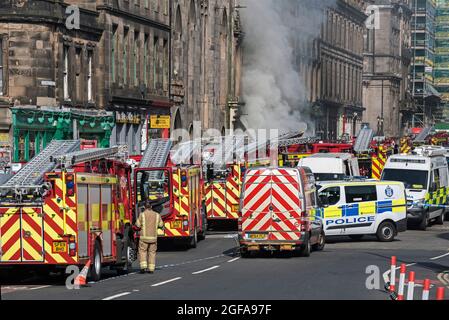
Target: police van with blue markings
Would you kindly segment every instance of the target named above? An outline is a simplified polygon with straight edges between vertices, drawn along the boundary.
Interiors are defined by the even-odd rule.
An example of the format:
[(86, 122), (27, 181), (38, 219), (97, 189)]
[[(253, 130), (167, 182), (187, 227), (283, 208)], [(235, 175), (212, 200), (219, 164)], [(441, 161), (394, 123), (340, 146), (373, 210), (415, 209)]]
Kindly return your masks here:
[(356, 240), (360, 239), (365, 235), (376, 235), (380, 242), (392, 242), (399, 232), (404, 232), (407, 228), (407, 212), (405, 186), (402, 182), (374, 181), (362, 180), (360, 181), (326, 182), (320, 184), (318, 194), (320, 206), (316, 213), (316, 217), (322, 219), (326, 236), (333, 236), (346, 235)]

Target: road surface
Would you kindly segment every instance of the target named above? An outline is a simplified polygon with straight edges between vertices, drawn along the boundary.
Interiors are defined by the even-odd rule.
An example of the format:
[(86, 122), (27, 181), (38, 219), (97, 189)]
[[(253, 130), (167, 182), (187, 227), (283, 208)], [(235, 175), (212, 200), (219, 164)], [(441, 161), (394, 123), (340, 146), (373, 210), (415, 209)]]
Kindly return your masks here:
[[(191, 300), (196, 299), (217, 300), (251, 299), (262, 300), (285, 299), (364, 299), (385, 300), (390, 298), (383, 288), (384, 281), (382, 276), (381, 288), (372, 290), (366, 289), (366, 268), (371, 265), (378, 266), (382, 274), (389, 269), (389, 262), (392, 255), (397, 256), (399, 263), (409, 264), (409, 270), (415, 271), (418, 284), (425, 278), (431, 279), (433, 287), (431, 295), (433, 299), (436, 286), (446, 286), (446, 299), (449, 291), (449, 221), (443, 226), (434, 225), (425, 232), (413, 230), (400, 234), (396, 241), (389, 243), (379, 243), (375, 238), (367, 237), (359, 241), (354, 241), (345, 237), (329, 239), (323, 252), (313, 252), (310, 258), (292, 257), (285, 255), (264, 255), (247, 259), (240, 258), (234, 232), (220, 233), (209, 235), (206, 240), (199, 243), (197, 248), (186, 251), (164, 246), (157, 256), (157, 271), (153, 274), (138, 275), (136, 263), (130, 274), (118, 277), (114, 271), (104, 270), (104, 280), (97, 283), (90, 283), (89, 287), (72, 290), (66, 289), (64, 276), (56, 275), (41, 277), (34, 275), (18, 278), (13, 275), (2, 275), (1, 298), (6, 300), (13, 299), (32, 299), (67, 300), (80, 299), (97, 300), (152, 299), (170, 299)], [(421, 287), (416, 289), (416, 299), (421, 296)]]

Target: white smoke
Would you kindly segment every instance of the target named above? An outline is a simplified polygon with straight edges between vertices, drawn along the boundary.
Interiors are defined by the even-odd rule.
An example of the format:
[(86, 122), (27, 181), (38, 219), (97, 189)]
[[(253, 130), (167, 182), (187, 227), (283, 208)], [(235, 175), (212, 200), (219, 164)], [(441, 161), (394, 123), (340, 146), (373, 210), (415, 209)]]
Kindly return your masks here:
[(334, 4), (336, 0), (245, 0), (244, 4), (246, 8), (242, 10), (242, 21), (245, 33), (244, 48), (243, 84), (243, 95), (246, 105), (242, 121), (251, 128), (260, 129), (279, 129), (283, 131), (294, 131), (301, 130), (313, 132), (314, 126), (309, 117), (309, 104), (307, 100), (308, 94), (297, 63), (298, 55), (309, 47), (313, 39), (319, 37), (321, 30), (321, 25), (325, 16), (325, 8)]

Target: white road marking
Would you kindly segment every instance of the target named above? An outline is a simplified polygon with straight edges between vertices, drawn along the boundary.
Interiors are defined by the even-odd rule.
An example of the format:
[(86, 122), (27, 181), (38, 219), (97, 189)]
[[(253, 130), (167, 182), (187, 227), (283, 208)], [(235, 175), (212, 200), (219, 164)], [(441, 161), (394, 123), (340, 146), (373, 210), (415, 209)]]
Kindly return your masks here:
[(169, 283), (182, 279), (182, 277), (178, 277), (176, 278), (175, 278), (162, 282), (155, 284), (152, 285), (152, 287), (155, 287), (163, 285)]
[(28, 290), (37, 290), (45, 288), (52, 287), (49, 285), (46, 285), (42, 286), (31, 288)]
[(230, 263), (240, 259), (240, 257), (236, 257), (238, 258), (235, 258), (226, 262)]
[(433, 260), (432, 261), (440, 259), (444, 257), (449, 256), (449, 252), (443, 255), (432, 258), (429, 260)]
[(131, 292), (126, 292), (122, 293), (115, 295), (102, 299), (103, 300), (112, 300), (116, 298), (117, 298), (131, 294)]
[(219, 268), (219, 266), (213, 266), (213, 267), (199, 271), (191, 273), (194, 275), (200, 274), (205, 272), (213, 270)]

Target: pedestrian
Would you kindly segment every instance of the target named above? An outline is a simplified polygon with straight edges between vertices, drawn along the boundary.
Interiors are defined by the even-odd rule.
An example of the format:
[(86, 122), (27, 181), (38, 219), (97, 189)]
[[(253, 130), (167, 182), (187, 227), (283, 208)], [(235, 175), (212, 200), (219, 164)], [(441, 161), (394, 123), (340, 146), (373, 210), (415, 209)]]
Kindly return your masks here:
[(145, 209), (140, 215), (136, 222), (136, 227), (140, 229), (139, 248), (140, 273), (153, 273), (155, 269), (156, 263), (157, 239), (158, 229), (164, 229), (164, 224), (160, 215), (160, 214), (152, 210), (151, 204), (147, 202), (145, 205)]

